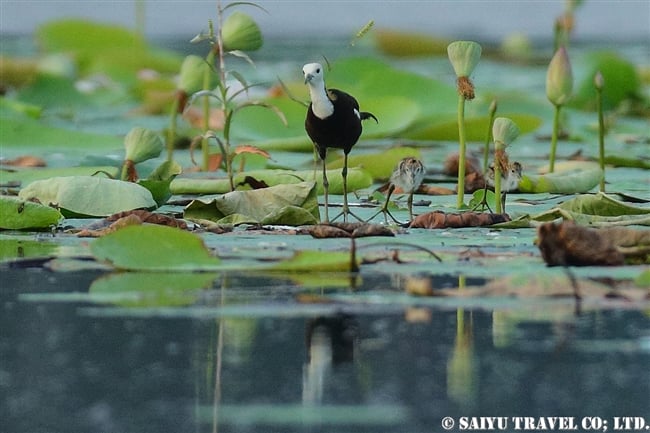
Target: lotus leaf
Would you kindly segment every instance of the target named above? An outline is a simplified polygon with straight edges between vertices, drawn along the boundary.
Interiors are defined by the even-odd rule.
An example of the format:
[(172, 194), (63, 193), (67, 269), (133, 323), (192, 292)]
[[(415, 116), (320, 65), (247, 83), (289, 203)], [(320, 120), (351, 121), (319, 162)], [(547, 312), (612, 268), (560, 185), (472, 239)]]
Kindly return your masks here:
[(97, 177), (87, 176), (70, 176), (68, 177), (57, 177), (45, 180), (35, 181), (20, 191), (19, 196), (25, 200), (38, 199), (41, 203), (54, 204), (59, 207), (64, 216), (88, 216), (92, 217), (105, 216), (124, 211), (142, 208), (153, 208), (157, 206), (149, 190), (137, 184)]
[(219, 267), (220, 259), (211, 255), (200, 238), (192, 233), (180, 229), (157, 225), (144, 224), (127, 226), (115, 232), (95, 240), (91, 245), (91, 250), (96, 259), (109, 262), (118, 269), (149, 271), (192, 271), (215, 270)]
[(58, 223), (62, 216), (58, 210), (54, 208), (13, 196), (0, 196), (0, 229), (40, 229), (47, 228)]

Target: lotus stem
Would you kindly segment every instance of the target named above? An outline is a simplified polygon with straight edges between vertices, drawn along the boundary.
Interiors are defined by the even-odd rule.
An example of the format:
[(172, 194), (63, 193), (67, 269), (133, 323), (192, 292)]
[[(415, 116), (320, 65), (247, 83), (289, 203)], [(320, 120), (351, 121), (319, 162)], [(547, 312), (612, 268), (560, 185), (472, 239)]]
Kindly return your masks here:
[(180, 103), (179, 104), (180, 99), (178, 93), (174, 98), (171, 109), (170, 114), (169, 125), (167, 133), (167, 161), (172, 161), (173, 157), (174, 146), (175, 136), (176, 138), (177, 119), (178, 111)]
[(552, 173), (554, 172), (555, 160), (557, 144), (559, 132), (559, 123), (560, 117), (561, 105), (555, 105), (555, 109), (553, 123), (553, 127), (551, 141), (551, 147), (549, 159), (549, 172)]
[(464, 203), (464, 186), (466, 163), (466, 150), (465, 127), (464, 119), (465, 97), (459, 93), (458, 100), (458, 121), (459, 143), (458, 173), (457, 190), (457, 208), (459, 209), (463, 207)]
[(492, 140), (492, 130), (497, 109), (497, 104), (496, 100), (493, 100), (489, 108), (489, 115), (488, 128), (484, 150), (483, 169), (483, 173), (486, 173), (488, 169), (489, 157), (489, 151), (490, 143)]
[(602, 177), (600, 181), (600, 192), (605, 192), (605, 146), (604, 142), (605, 128), (603, 111), (602, 94), (604, 83), (603, 77), (600, 71), (598, 71), (595, 76), (594, 81), (597, 93), (596, 102), (598, 116), (599, 132), (599, 162), (602, 173)]
[[(501, 170), (501, 161), (496, 160), (494, 166), (494, 185), (495, 203), (495, 210), (498, 215), (504, 212), (502, 205), (501, 180), (502, 175)], [(501, 146), (499, 142), (495, 143), (496, 147), (495, 153), (498, 154), (502, 153)]]

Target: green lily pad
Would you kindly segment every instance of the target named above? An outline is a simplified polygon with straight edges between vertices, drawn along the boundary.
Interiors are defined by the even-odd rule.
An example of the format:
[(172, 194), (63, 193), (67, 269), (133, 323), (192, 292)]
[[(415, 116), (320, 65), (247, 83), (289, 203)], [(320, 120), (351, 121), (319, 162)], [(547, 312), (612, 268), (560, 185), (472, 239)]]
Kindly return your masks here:
[(571, 106), (591, 110), (596, 110), (596, 93), (593, 80), (596, 73), (600, 71), (604, 79), (603, 96), (603, 110), (613, 110), (626, 99), (639, 97), (641, 93), (641, 83), (634, 64), (625, 59), (615, 52), (610, 51), (589, 52), (584, 58), (577, 62), (576, 69), (576, 92), (570, 103)]
[(304, 250), (296, 252), (292, 258), (283, 261), (270, 268), (271, 270), (278, 271), (303, 272), (348, 272), (352, 271), (351, 257), (349, 252), (331, 251), (322, 251)]
[(110, 262), (117, 269), (148, 271), (195, 271), (214, 270), (218, 269), (220, 262), (218, 258), (211, 255), (200, 238), (192, 233), (180, 229), (157, 225), (145, 225), (128, 226), (94, 241), (91, 245), (91, 251), (97, 260)]
[[(413, 139), (443, 140), (450, 141), (458, 140), (458, 125), (456, 115), (447, 115), (431, 119), (408, 133), (407, 137)], [(476, 117), (466, 117), (465, 121), (466, 135), (466, 139), (470, 141), (485, 141), (487, 135), (489, 116), (478, 116)], [(535, 131), (542, 123), (542, 119), (538, 116), (527, 114), (516, 114), (515, 113), (502, 115), (513, 120), (519, 126), (521, 134)]]
[(170, 188), (171, 183), (177, 175), (181, 174), (182, 168), (176, 161), (165, 161), (153, 171), (147, 179), (141, 179), (138, 184), (148, 189), (158, 206), (165, 204), (172, 194)]
[[(419, 149), (408, 147), (395, 147), (378, 153), (358, 155), (350, 155), (348, 161), (348, 167), (360, 167), (367, 171), (375, 180), (379, 179), (384, 180), (389, 178), (401, 160), (406, 157), (413, 157), (420, 158), (420, 153)], [(343, 157), (326, 165), (329, 169), (339, 169), (343, 167)]]
[(56, 204), (65, 216), (89, 216), (94, 217), (105, 216), (124, 211), (143, 208), (147, 209), (156, 207), (156, 203), (148, 189), (137, 184), (97, 177), (87, 176), (70, 176), (68, 177), (57, 177), (45, 180), (35, 181), (20, 191), (19, 196), (24, 199), (29, 200), (34, 198), (38, 199), (41, 203)]
[(315, 182), (302, 182), (294, 184), (279, 185), (263, 189), (244, 191), (236, 191), (217, 196), (206, 196), (195, 200), (186, 207), (184, 215), (185, 219), (206, 220), (227, 224), (251, 223), (295, 225), (312, 224), (317, 223), (320, 218)]
[(556, 172), (540, 175), (523, 175), (519, 185), (519, 191), (526, 192), (542, 193), (542, 192), (566, 194), (587, 192), (596, 187), (604, 174), (597, 163), (578, 161), (570, 161), (556, 164)]
[[(294, 184), (306, 181), (313, 181), (317, 183), (319, 194), (323, 192), (322, 185), (322, 170), (302, 170), (298, 171), (286, 170), (255, 170), (238, 173), (234, 178), (235, 185), (242, 183), (247, 176), (263, 182), (270, 187), (285, 184)], [(229, 181), (225, 178), (213, 179), (187, 177), (178, 177), (172, 181), (170, 187), (172, 194), (208, 194), (225, 193), (230, 191)], [(348, 169), (348, 190), (352, 191), (369, 187), (373, 181), (372, 176), (366, 171), (359, 168)], [(329, 182), (329, 193), (334, 194), (341, 194), (343, 190), (341, 170), (328, 170), (327, 175)]]
[(63, 52), (70, 53), (76, 58), (81, 74), (99, 72), (123, 79), (135, 80), (135, 72), (142, 69), (149, 68), (160, 71), (171, 72), (178, 70), (182, 61), (181, 56), (163, 50), (151, 48), (142, 36), (128, 29), (118, 26), (77, 19), (65, 19), (47, 23), (39, 27), (35, 32), (35, 36), (40, 46), (47, 52)]
[(201, 291), (210, 287), (213, 281), (219, 276), (215, 273), (179, 272), (130, 272), (126, 273), (113, 273), (99, 278), (92, 283), (89, 289), (90, 296), (95, 302), (108, 303), (129, 307), (181, 306), (193, 304), (198, 298)]
[(17, 183), (23, 188), (33, 182), (37, 181), (50, 179), (56, 177), (81, 176), (92, 176), (98, 173), (104, 173), (109, 176), (116, 177), (119, 171), (117, 167), (111, 166), (75, 166), (77, 167), (45, 168), (18, 168), (12, 167), (11, 171), (7, 170), (0, 170), (0, 183), (6, 184), (13, 183)]
[(591, 215), (609, 216), (632, 215), (643, 215), (650, 214), (650, 209), (631, 206), (614, 199), (606, 194), (600, 192), (594, 195), (588, 194), (575, 197), (559, 205), (559, 208), (573, 212)]
[(37, 203), (12, 196), (0, 196), (0, 229), (43, 229), (57, 224), (62, 217), (61, 213), (57, 209)]

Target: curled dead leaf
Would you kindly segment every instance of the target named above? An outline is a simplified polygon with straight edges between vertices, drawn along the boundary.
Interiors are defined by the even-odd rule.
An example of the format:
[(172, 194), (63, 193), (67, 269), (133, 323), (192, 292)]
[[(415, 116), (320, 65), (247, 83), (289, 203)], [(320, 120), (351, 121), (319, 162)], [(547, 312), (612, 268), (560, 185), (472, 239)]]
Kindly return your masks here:
[(624, 264), (626, 257), (640, 257), (642, 261), (647, 261), (650, 254), (650, 233), (646, 230), (638, 230), (622, 227), (613, 227), (597, 229), (580, 226), (571, 221), (564, 221), (560, 223), (548, 223), (538, 226), (538, 246), (545, 261), (549, 266), (615, 266)]
[(510, 217), (506, 214), (499, 214), (472, 212), (454, 213), (447, 213), (440, 211), (435, 211), (417, 216), (408, 227), (415, 228), (425, 228), (429, 229), (450, 228), (477, 227), (488, 226), (504, 222), (510, 221)]

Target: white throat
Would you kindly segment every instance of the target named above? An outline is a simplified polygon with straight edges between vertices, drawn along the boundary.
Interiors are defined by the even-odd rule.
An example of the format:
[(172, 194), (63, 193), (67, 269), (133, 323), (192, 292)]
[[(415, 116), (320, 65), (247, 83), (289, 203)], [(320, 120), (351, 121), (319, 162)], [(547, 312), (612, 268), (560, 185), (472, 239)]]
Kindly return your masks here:
[(334, 111), (334, 107), (333, 104), (328, 97), (325, 89), (323, 83), (309, 83), (310, 96), (312, 104), (312, 110), (315, 115), (320, 119), (324, 119), (332, 115)]

